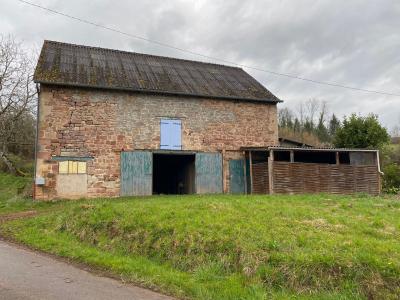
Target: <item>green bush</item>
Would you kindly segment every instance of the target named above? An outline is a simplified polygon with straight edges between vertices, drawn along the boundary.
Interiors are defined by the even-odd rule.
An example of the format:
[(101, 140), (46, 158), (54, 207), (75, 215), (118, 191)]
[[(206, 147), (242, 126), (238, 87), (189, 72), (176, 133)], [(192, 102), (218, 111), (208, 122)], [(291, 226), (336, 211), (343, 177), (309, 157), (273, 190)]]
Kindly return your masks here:
[(335, 147), (344, 148), (367, 148), (378, 149), (390, 142), (390, 137), (385, 128), (380, 124), (377, 115), (371, 114), (365, 117), (353, 114), (349, 117), (345, 117), (342, 126), (337, 129), (334, 139)]
[(383, 188), (385, 192), (392, 194), (398, 194), (400, 191), (400, 166), (396, 163), (393, 162), (388, 164), (383, 168), (384, 175), (383, 180)]

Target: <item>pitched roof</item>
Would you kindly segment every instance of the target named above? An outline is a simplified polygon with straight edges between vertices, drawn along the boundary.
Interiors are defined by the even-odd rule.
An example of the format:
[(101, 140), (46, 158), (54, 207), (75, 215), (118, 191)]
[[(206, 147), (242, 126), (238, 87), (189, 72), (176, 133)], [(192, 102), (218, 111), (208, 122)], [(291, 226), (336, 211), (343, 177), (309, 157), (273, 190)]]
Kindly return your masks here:
[(137, 91), (144, 92), (217, 98), (273, 102), (281, 101), (241, 68), (201, 62), (165, 57), (93, 47), (56, 42), (46, 40), (43, 45), (34, 76), (34, 81), (38, 83), (74, 86)]

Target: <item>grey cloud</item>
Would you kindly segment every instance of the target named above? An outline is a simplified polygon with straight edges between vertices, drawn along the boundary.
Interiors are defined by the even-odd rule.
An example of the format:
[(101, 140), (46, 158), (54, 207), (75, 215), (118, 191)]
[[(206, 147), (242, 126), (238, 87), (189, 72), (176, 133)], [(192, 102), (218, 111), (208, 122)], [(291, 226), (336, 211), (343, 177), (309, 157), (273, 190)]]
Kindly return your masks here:
[[(233, 0), (183, 0), (167, 1), (163, 0), (109, 1), (104, 0), (92, 1), (30, 0), (39, 4), (131, 33), (198, 52), (243, 64), (284, 73), (288, 73), (314, 79), (369, 89), (400, 93), (400, 2), (396, 0), (371, 1), (359, 0), (346, 1), (316, 0), (255, 0), (251, 1)], [(13, 0), (1, 0), (0, 23), (3, 34), (11, 33), (23, 40), (31, 47), (40, 47), (43, 39), (51, 39), (69, 42), (193, 59), (205, 59), (155, 45), (56, 16), (22, 4)], [(331, 111), (344, 115), (353, 112), (362, 113), (377, 112), (382, 122), (389, 127), (399, 123), (400, 109), (400, 98), (354, 91), (309, 83), (248, 69), (251, 74), (279, 97), (286, 100), (283, 106), (296, 107), (299, 102), (311, 98), (321, 99), (328, 103)]]

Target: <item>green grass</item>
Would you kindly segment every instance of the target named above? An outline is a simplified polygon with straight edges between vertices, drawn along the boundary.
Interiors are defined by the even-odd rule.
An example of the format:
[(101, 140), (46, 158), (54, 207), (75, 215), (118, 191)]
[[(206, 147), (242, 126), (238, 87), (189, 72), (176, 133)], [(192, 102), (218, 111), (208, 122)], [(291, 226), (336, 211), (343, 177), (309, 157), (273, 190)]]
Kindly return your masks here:
[(50, 209), (54, 209), (58, 207), (62, 208), (67, 205), (73, 205), (73, 203), (63, 202), (41, 202), (37, 201), (35, 202), (30, 198), (32, 181), (32, 177), (27, 177), (13, 176), (9, 174), (0, 172), (0, 217), (9, 214), (31, 210), (35, 210), (39, 212)]
[[(23, 173), (27, 176), (33, 176), (33, 170), (34, 160), (30, 158), (25, 158), (22, 156), (10, 153), (6, 155), (8, 158), (19, 171)], [(0, 162), (0, 173), (9, 171), (7, 167), (1, 159)]]
[(27, 177), (17, 177), (4, 173), (0, 173), (0, 214), (13, 212), (17, 211), (26, 210), (32, 208), (32, 201), (27, 199), (23, 194), (24, 188), (32, 182), (32, 179)]
[(168, 196), (71, 201), (58, 203), (57, 208), (35, 218), (21, 219), (1, 224), (1, 231), (17, 240), (33, 247), (81, 262), (109, 272), (115, 276), (182, 298), (203, 299), (397, 299), (400, 292), (400, 202), (393, 197), (343, 196), (322, 195), (270, 196), (193, 195), (189, 196)]

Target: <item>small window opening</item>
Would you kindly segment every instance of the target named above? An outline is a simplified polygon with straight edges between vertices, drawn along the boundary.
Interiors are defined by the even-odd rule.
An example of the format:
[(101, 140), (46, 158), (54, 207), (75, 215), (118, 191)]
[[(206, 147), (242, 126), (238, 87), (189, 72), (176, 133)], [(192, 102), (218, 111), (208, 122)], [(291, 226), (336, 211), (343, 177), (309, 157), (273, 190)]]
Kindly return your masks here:
[(252, 157), (252, 162), (255, 163), (260, 163), (267, 162), (268, 160), (269, 153), (266, 151), (252, 151), (251, 155)]
[(86, 162), (78, 161), (63, 161), (59, 162), (59, 174), (86, 174), (86, 168), (87, 170)]
[(274, 154), (274, 159), (275, 161), (290, 162), (290, 151), (275, 151)]
[(298, 152), (294, 152), (294, 162), (309, 163), (331, 164), (336, 164), (336, 153), (334, 152), (328, 152), (308, 151), (296, 151)]
[(350, 156), (348, 152), (339, 152), (339, 163), (342, 164), (350, 164)]

